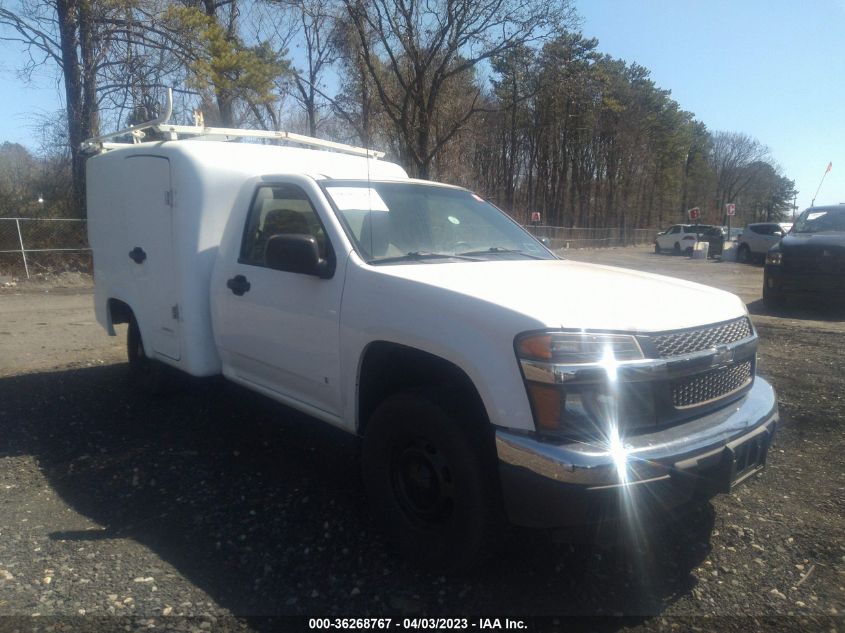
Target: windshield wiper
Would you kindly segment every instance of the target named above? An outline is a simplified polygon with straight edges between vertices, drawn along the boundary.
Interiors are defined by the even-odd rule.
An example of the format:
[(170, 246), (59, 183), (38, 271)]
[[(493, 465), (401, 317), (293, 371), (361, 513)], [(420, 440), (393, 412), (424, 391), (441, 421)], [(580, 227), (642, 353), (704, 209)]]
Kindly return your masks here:
[(368, 260), (368, 264), (377, 264), (407, 261), (417, 261), (437, 259), (458, 259), (468, 261), (482, 261), (476, 258), (468, 256), (468, 254), (461, 254), (439, 253), (424, 251), (412, 251), (404, 255), (377, 259)]
[(465, 252), (458, 254), (461, 256), (471, 256), (484, 255), (492, 253), (497, 254), (501, 253), (518, 254), (533, 259), (545, 259), (542, 257), (535, 255), (516, 249), (512, 249), (494, 246), (487, 249)]

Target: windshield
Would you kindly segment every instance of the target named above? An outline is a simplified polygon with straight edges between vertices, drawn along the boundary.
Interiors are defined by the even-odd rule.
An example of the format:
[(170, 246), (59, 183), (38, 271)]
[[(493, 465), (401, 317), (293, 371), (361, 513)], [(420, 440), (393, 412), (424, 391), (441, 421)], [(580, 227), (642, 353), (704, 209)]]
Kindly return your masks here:
[(553, 255), (534, 238), (501, 211), (478, 196), (465, 190), (419, 183), (351, 181), (332, 181), (321, 186), (336, 208), (357, 251), (370, 263), (469, 261), (497, 259), (554, 259)]
[(684, 228), (684, 233), (694, 233), (698, 235), (706, 235), (721, 234), (721, 228), (711, 225), (690, 225)]
[(698, 232), (699, 235), (712, 236), (719, 237), (723, 235), (723, 232), (721, 228), (717, 226), (703, 226)]
[(814, 233), (832, 231), (845, 231), (845, 208), (838, 209), (807, 209), (798, 218), (793, 228), (793, 232), (798, 233)]

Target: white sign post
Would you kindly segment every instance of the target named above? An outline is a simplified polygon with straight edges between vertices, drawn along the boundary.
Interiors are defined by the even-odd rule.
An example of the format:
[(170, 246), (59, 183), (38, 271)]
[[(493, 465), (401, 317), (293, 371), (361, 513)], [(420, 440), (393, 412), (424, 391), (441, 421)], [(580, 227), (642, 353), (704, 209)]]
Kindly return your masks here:
[(725, 206), (726, 210), (728, 234), (727, 239), (730, 240), (731, 218), (735, 215), (736, 207), (735, 203), (727, 203)]

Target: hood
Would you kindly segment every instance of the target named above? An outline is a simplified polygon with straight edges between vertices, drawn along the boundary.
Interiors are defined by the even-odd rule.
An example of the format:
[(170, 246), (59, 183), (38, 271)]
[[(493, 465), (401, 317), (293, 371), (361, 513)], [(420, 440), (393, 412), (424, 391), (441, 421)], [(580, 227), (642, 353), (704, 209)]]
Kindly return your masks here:
[(562, 260), (503, 261), (446, 263), (378, 266), (379, 272), (392, 276), (438, 288), (519, 313), (550, 328), (575, 328), (645, 332), (674, 330), (728, 320), (746, 314), (745, 305), (736, 295), (710, 287), (673, 278), (626, 269)]
[(838, 248), (845, 248), (845, 232), (824, 232), (820, 233), (791, 233), (786, 235), (780, 242), (781, 250), (785, 251), (793, 249), (821, 249), (829, 247)]

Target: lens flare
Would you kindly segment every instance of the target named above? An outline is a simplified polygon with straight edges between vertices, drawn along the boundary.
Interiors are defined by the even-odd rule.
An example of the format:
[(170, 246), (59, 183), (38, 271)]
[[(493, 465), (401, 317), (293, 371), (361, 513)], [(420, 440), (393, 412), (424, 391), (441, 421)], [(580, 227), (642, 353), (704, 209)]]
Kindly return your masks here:
[(628, 413), (624, 408), (626, 400), (620, 396), (624, 386), (620, 383), (618, 372), (619, 363), (611, 346), (605, 346), (599, 364), (606, 374), (606, 381), (600, 396), (596, 394), (592, 401), (592, 418), (597, 434), (596, 448), (605, 456), (610, 458), (618, 487), (616, 501), (615, 517), (610, 522), (615, 523), (620, 542), (630, 562), (632, 571), (640, 587), (649, 587), (653, 577), (652, 560), (648, 554), (656, 546), (650, 539), (650, 531), (645, 528), (652, 519), (654, 510), (665, 506), (664, 502), (652, 489), (638, 485), (640, 481), (652, 477), (658, 472), (659, 465), (643, 459), (635, 446), (625, 445), (625, 419)]
[(610, 425), (608, 436), (608, 450), (616, 468), (617, 475), (621, 483), (627, 483), (628, 477), (628, 452), (623, 445), (622, 441), (619, 434), (617, 425), (614, 423)]
[(617, 370), (619, 363), (616, 358), (613, 349), (611, 345), (605, 345), (601, 359), (598, 364), (605, 370), (609, 382), (615, 383), (617, 379)]

